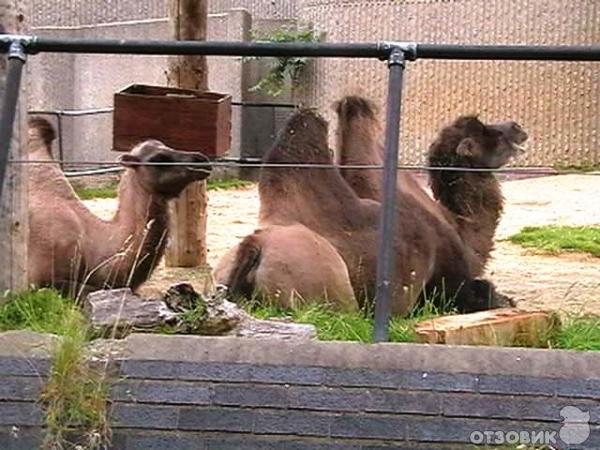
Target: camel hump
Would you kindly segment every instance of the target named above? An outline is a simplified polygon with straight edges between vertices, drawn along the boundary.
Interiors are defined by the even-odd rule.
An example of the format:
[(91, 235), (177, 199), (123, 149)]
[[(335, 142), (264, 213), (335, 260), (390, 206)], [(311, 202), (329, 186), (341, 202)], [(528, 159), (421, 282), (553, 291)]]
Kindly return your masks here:
[(351, 96), (347, 96), (334, 103), (334, 109), (340, 118), (340, 120), (344, 120), (348, 121), (357, 118), (365, 117), (371, 119), (376, 119), (377, 107), (373, 102), (366, 98), (359, 96), (353, 95)]
[(256, 233), (255, 233), (244, 238), (239, 245), (232, 270), (228, 282), (226, 283), (230, 292), (234, 298), (238, 297), (251, 298), (253, 292), (255, 287), (255, 282), (253, 274), (258, 266), (261, 258), (261, 244)]
[(29, 118), (28, 124), (30, 131), (36, 134), (46, 145), (50, 145), (54, 141), (56, 137), (56, 133), (53, 126), (48, 120), (41, 117), (35, 117)]

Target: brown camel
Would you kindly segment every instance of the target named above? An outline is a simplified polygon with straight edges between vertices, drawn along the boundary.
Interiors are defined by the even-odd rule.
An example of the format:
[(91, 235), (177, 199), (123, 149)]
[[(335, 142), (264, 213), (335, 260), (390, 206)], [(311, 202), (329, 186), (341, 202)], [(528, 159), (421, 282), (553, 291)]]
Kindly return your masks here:
[[(346, 265), (354, 292), (359, 301), (373, 298), (375, 287), (380, 204), (372, 199), (360, 199), (336, 169), (262, 168), (259, 189), (261, 203), (259, 219), (261, 227), (281, 226), (285, 227), (299, 223), (328, 241), (340, 255)], [(434, 287), (456, 301), (457, 307), (464, 312), (488, 307), (473, 295), (477, 290), (470, 275), (460, 239), (452, 243), (445, 242), (442, 249), (432, 236), (436, 225), (430, 214), (424, 214), (405, 202), (397, 205), (400, 227), (392, 244), (396, 251), (396, 267), (392, 313), (405, 315), (412, 307), (425, 286)], [(329, 164), (333, 163), (327, 144), (328, 124), (314, 112), (306, 110), (298, 112), (292, 116), (273, 147), (264, 157), (264, 163), (306, 163)], [(218, 281), (229, 286), (234, 294), (243, 295), (255, 287), (254, 273), (260, 270), (263, 247), (255, 245), (250, 249), (246, 246), (239, 246), (227, 269), (221, 271), (230, 277)], [(302, 261), (303, 268), (312, 266), (317, 261), (313, 258)], [(303, 245), (300, 240), (295, 246)]]
[[(474, 276), (480, 276), (483, 272), (494, 246), (494, 237), (503, 209), (504, 201), (500, 184), (494, 173), (488, 172), (429, 170), (429, 175), (433, 195), (451, 214), (457, 225), (457, 229), (464, 242), (473, 249), (475, 257), (474, 268)], [(479, 169), (497, 169), (507, 164), (511, 158), (525, 151), (520, 145), (529, 138), (518, 123), (511, 121), (488, 125), (482, 123), (476, 116), (463, 116), (442, 130), (429, 150), (428, 161), (430, 166), (443, 166)]]
[[(211, 171), (207, 168), (189, 168), (185, 166), (143, 166), (139, 163), (206, 162), (207, 158), (201, 154), (175, 151), (156, 140), (146, 140), (119, 158), (121, 164), (127, 168), (120, 181), (118, 190), (119, 206), (114, 218), (109, 221), (102, 220), (89, 211), (76, 194), (58, 166), (53, 164), (33, 164), (29, 171), (30, 189), (29, 200), (30, 214), (29, 262), (28, 267), (30, 284), (37, 286), (53, 286), (72, 296), (84, 291), (128, 286), (135, 289), (148, 279), (163, 254), (167, 240), (168, 222), (168, 200), (176, 197), (191, 182), (205, 179)], [(51, 125), (43, 119), (30, 120), (30, 143), (33, 148), (42, 140), (48, 153), (54, 136)]]
[(326, 239), (297, 222), (286, 226), (269, 225), (256, 231), (245, 238), (222, 257), (215, 268), (213, 275), (217, 283), (233, 286), (235, 296), (240, 296), (250, 299), (256, 296), (263, 299), (272, 299), (285, 308), (289, 308), (308, 301), (320, 300), (339, 310), (350, 311), (359, 309), (356, 301), (345, 262), (337, 251)]

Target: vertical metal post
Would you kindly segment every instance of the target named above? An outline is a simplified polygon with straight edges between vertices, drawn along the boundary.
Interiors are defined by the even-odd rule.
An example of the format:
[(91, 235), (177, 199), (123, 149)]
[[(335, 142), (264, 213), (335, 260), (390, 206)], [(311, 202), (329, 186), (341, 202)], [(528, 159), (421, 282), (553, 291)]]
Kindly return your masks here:
[(388, 340), (388, 325), (390, 317), (391, 298), (393, 293), (393, 281), (396, 257), (394, 244), (396, 231), (396, 216), (397, 180), (400, 127), (403, 74), (405, 66), (405, 57), (404, 50), (398, 47), (393, 47), (388, 60), (389, 76), (387, 102), (384, 164), (383, 175), (383, 194), (380, 224), (379, 245), (377, 271), (377, 285), (375, 311), (375, 319), (374, 342), (383, 342)]
[(8, 57), (8, 68), (6, 80), (6, 87), (2, 107), (2, 114), (0, 120), (0, 198), (2, 198), (4, 184), (13, 132), (17, 104), (19, 95), (22, 72), (23, 67), (26, 61), (26, 56), (23, 44), (19, 41), (13, 41), (10, 46)]
[(62, 115), (63, 117), (62, 111), (58, 113), (57, 118), (58, 143), (58, 149), (60, 164), (61, 169), (64, 170), (64, 162), (63, 164), (64, 158), (63, 138), (62, 119)]

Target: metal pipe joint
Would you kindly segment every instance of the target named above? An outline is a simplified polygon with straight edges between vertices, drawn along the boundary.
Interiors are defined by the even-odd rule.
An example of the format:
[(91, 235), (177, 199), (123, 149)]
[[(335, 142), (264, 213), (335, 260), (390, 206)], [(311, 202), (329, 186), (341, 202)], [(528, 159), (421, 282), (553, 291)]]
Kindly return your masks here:
[(388, 65), (404, 65), (406, 60), (411, 61), (415, 61), (417, 58), (417, 43), (413, 42), (387, 41), (378, 43), (378, 50), (384, 55), (381, 59), (388, 60)]

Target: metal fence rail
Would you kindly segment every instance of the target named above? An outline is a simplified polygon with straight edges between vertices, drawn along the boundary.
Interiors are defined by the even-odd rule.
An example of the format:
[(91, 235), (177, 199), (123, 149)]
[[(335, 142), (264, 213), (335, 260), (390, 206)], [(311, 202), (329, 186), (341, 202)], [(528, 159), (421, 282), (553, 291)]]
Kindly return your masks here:
[(6, 170), (22, 68), (28, 54), (44, 52), (106, 54), (185, 55), (243, 56), (270, 56), (375, 58), (387, 61), (390, 72), (388, 84), (388, 106), (386, 120), (386, 140), (384, 162), (384, 192), (380, 229), (375, 316), (375, 341), (388, 341), (388, 324), (390, 313), (391, 292), (394, 255), (388, 242), (392, 242), (396, 226), (394, 211), (397, 179), (402, 87), (406, 62), (418, 59), (503, 60), (586, 61), (600, 61), (600, 45), (588, 46), (499, 46), (422, 44), (403, 42), (353, 43), (290, 43), (169, 41), (55, 39), (21, 35), (1, 35), (0, 40), (0, 51), (8, 54), (9, 61), (0, 132), (0, 196)]

